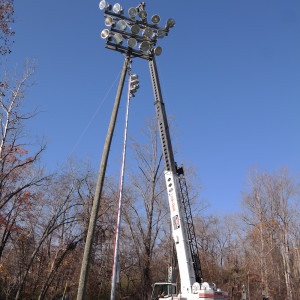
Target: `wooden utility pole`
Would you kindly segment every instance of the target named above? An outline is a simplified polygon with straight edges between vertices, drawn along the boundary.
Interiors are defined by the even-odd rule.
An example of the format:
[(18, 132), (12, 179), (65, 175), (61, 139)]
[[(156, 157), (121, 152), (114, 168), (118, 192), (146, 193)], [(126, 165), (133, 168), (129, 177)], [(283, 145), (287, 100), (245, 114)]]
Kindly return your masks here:
[(88, 230), (85, 246), (80, 275), (77, 297), (77, 300), (84, 300), (86, 292), (86, 285), (88, 273), (90, 256), (94, 237), (94, 235), (97, 219), (100, 203), (103, 185), (106, 170), (107, 162), (114, 130), (121, 97), (126, 75), (127, 71), (128, 64), (130, 59), (130, 55), (126, 55), (118, 88), (108, 130), (107, 135), (104, 146), (100, 167), (92, 209)]

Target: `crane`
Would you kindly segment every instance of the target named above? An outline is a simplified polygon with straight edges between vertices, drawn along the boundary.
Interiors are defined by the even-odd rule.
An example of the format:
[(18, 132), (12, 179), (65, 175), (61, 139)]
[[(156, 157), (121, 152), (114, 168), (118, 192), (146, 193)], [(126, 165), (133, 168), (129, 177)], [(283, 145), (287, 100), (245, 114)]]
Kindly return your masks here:
[(228, 299), (228, 294), (216, 288), (215, 284), (210, 284), (203, 281), (195, 234), (185, 181), (183, 167), (178, 168), (175, 162), (165, 108), (163, 100), (155, 58), (155, 55), (148, 61), (154, 96), (154, 102), (165, 166), (164, 172), (169, 203), (172, 232), (173, 239), (175, 244), (180, 277), (180, 292), (177, 292), (177, 286), (173, 283), (158, 283), (154, 284), (151, 300), (167, 299), (171, 299), (175, 300), (179, 299), (190, 300), (199, 299), (203, 300), (214, 299)]

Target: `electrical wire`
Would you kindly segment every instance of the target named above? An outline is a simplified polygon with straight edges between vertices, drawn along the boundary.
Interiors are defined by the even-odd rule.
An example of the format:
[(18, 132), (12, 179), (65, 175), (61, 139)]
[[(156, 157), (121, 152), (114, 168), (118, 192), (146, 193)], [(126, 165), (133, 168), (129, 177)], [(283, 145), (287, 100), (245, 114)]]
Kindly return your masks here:
[(82, 139), (85, 135), (89, 128), (93, 122), (100, 109), (101, 109), (113, 87), (114, 87), (119, 77), (120, 77), (121, 71), (120, 71), (109, 89), (108, 90), (102, 99), (102, 100), (98, 106), (94, 113), (91, 117), (89, 121), (76, 142), (67, 157), (67, 160), (70, 159), (73, 153), (80, 143)]

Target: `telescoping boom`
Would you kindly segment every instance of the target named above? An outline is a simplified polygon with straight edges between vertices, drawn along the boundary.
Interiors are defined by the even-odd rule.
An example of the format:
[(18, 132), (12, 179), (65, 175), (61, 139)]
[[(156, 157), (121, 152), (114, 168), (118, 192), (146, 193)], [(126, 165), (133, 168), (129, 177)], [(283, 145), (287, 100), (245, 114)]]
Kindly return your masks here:
[(202, 274), (200, 264), (199, 257), (193, 253), (189, 236), (189, 230), (186, 219), (184, 207), (182, 203), (182, 198), (181, 191), (179, 187), (179, 173), (174, 158), (166, 113), (162, 96), (157, 69), (154, 55), (149, 62), (149, 66), (154, 95), (154, 101), (163, 154), (165, 166), (165, 171), (164, 171), (169, 202), (172, 232), (173, 239), (175, 244), (180, 275), (180, 292), (177, 294), (177, 286), (173, 283), (156, 283), (153, 290), (151, 300), (164, 299), (182, 299), (187, 300), (200, 299), (204, 300), (213, 299), (228, 299), (228, 294), (216, 288), (215, 284), (209, 284), (206, 282), (202, 282)]

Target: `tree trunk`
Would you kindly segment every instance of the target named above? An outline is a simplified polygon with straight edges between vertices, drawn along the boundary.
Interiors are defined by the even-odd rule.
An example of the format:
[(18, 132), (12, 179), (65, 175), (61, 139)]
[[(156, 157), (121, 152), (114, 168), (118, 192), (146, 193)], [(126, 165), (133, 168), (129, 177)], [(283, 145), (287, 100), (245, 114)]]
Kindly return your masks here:
[(293, 296), (292, 289), (291, 280), (290, 273), (291, 275), (290, 265), (290, 261), (288, 245), (288, 241), (287, 236), (286, 229), (284, 229), (283, 238), (282, 249), (281, 254), (282, 252), (282, 257), (284, 269), (285, 281), (286, 285), (286, 289), (287, 295), (286, 293), (287, 300), (293, 300)]

